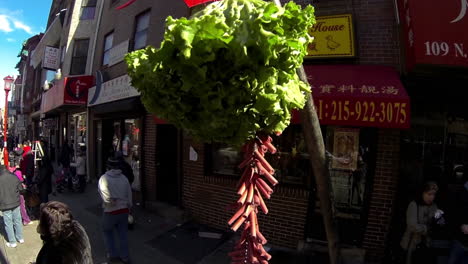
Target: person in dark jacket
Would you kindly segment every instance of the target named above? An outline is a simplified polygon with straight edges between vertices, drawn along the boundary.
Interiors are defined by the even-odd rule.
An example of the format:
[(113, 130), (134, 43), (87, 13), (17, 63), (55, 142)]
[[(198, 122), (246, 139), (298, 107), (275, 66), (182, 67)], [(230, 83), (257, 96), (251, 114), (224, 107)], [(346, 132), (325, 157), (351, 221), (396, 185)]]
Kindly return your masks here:
[(34, 157), (32, 153), (31, 148), (31, 147), (27, 145), (23, 147), (23, 151), (22, 158), (20, 162), (20, 169), (22, 173), (25, 180), (27, 186), (29, 186), (33, 183), (34, 173)]
[(468, 181), (466, 181), (464, 185), (463, 189), (460, 193), (457, 198), (457, 204), (456, 217), (454, 218), (455, 228), (455, 240), (453, 243), (448, 262), (450, 264), (468, 264)]
[(67, 140), (66, 139), (63, 143), (60, 153), (60, 157), (58, 161), (62, 166), (64, 175), (65, 175), (65, 179), (67, 180), (67, 186), (69, 191), (73, 191), (73, 184), (72, 175), (70, 172), (71, 155), (72, 151), (69, 145)]
[(3, 214), (3, 219), (8, 240), (6, 244), (7, 247), (17, 247), (17, 242), (24, 243), (23, 230), (22, 220), (20, 210), (20, 192), (24, 190), (22, 184), (17, 176), (9, 172), (4, 166), (0, 166), (0, 209)]
[(122, 174), (126, 176), (131, 186), (134, 180), (134, 175), (133, 170), (130, 164), (126, 162), (121, 151), (117, 151), (115, 154), (115, 158), (119, 161), (119, 168), (122, 172)]
[(72, 214), (67, 205), (57, 201), (52, 201), (43, 205), (40, 212), (39, 223), (37, 230), (40, 235), (44, 243), (36, 258), (36, 264), (93, 264), (91, 248), (88, 236), (86, 232), (80, 223), (74, 219)]
[(48, 157), (44, 156), (38, 163), (39, 171), (39, 176), (37, 180), (37, 184), (39, 192), (41, 203), (47, 203), (48, 201), (48, 196), (52, 191), (52, 175), (54, 172), (53, 167)]

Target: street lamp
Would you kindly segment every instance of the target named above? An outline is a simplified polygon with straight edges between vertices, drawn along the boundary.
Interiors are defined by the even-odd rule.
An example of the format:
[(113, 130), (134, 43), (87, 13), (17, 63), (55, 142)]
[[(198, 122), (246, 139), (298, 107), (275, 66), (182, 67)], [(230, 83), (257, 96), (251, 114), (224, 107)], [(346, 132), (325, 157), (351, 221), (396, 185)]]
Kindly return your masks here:
[(8, 93), (10, 92), (12, 84), (14, 80), (14, 78), (13, 77), (8, 75), (7, 77), (3, 78), (4, 82), (5, 99), (4, 120), (4, 132), (3, 130), (4, 138), (4, 165), (8, 170), (9, 164), (9, 160), (7, 146), (8, 123)]

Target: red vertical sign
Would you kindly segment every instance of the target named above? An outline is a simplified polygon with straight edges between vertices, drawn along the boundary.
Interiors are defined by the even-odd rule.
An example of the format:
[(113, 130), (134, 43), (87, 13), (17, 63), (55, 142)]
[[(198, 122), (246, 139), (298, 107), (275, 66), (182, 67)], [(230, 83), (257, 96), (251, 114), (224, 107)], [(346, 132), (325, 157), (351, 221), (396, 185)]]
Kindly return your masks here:
[(449, 0), (441, 2), (436, 0), (399, 0), (398, 5), (399, 5), (400, 21), (404, 29), (407, 62), (409, 68), (416, 64), (425, 64), (468, 67), (468, 34), (466, 34), (468, 27), (468, 0)]

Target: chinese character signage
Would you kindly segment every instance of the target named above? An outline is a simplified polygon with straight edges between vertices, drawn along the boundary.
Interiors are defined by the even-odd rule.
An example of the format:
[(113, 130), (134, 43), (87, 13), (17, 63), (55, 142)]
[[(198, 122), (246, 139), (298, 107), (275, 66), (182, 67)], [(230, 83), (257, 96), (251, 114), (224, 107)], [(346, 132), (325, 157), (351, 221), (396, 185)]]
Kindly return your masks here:
[(314, 37), (314, 41), (308, 45), (308, 58), (326, 58), (349, 57), (355, 57), (355, 45), (352, 18), (351, 14), (345, 14), (343, 15), (339, 15), (319, 17), (316, 18), (316, 24), (309, 30), (309, 34)]
[(92, 106), (115, 101), (128, 98), (139, 96), (140, 94), (131, 84), (131, 79), (128, 75), (124, 75), (103, 83), (97, 82), (95, 87), (89, 88), (88, 106)]
[(435, 65), (460, 66), (468, 67), (468, 34), (466, 34), (468, 27), (468, 0), (450, 0), (441, 2), (434, 0), (398, 0), (399, 16), (401, 24), (404, 30), (404, 34), (406, 49), (407, 66), (410, 70), (414, 65), (421, 64), (426, 65), (430, 64)]
[(44, 56), (42, 67), (46, 69), (55, 70), (57, 70), (60, 66), (60, 49), (48, 46), (46, 46)]
[[(410, 103), (409, 98), (399, 79), (398, 73), (391, 67), (372, 65), (304, 65), (310, 83), (316, 111), (321, 124), (328, 125), (362, 126), (373, 127), (400, 128), (409, 128), (410, 124)], [(294, 123), (300, 121), (296, 114), (291, 121)]]

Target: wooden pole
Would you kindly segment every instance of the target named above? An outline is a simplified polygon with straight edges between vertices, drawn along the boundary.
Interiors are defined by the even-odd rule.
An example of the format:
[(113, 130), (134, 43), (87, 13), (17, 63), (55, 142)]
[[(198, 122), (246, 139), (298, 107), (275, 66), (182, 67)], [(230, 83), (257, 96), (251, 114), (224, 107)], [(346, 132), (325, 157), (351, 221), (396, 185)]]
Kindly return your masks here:
[[(340, 260), (339, 251), (339, 238), (334, 216), (330, 178), (329, 172), (327, 167), (324, 143), (319, 121), (314, 105), (312, 94), (308, 94), (305, 107), (302, 111), (302, 121), (303, 131), (309, 155), (313, 173), (314, 173), (319, 201), (327, 236), (330, 264), (338, 264)], [(302, 65), (297, 71), (300, 79), (307, 84), (309, 84), (308, 80)], [(277, 6), (281, 6), (280, 0), (272, 0)]]
[[(320, 208), (325, 226), (329, 253), (330, 263), (335, 264), (339, 263), (339, 238), (337, 228), (335, 223), (330, 176), (327, 165), (324, 142), (317, 113), (315, 110), (312, 94), (308, 94), (305, 107), (302, 111), (302, 123), (304, 136), (308, 151), (310, 161), (315, 178), (316, 186), (320, 204)], [(297, 71), (300, 79), (307, 84), (309, 84), (302, 65)]]

